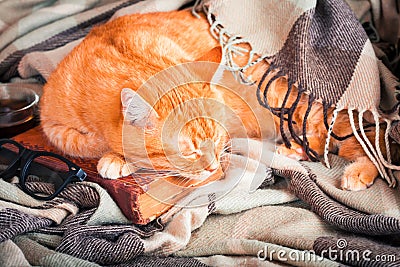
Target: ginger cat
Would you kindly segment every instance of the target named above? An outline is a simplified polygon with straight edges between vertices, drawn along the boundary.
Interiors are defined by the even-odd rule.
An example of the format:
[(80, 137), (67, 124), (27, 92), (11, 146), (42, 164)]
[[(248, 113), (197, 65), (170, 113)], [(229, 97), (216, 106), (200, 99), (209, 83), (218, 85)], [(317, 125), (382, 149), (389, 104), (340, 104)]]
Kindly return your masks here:
[[(41, 124), (44, 132), (52, 144), (68, 155), (80, 157), (99, 158), (97, 169), (101, 177), (113, 179), (128, 175), (140, 168), (176, 171), (186, 178), (205, 179), (220, 170), (220, 159), (228, 139), (228, 134), (220, 122), (202, 117), (191, 119), (190, 113), (203, 114), (204, 109), (211, 110), (214, 116), (228, 120), (224, 115), (225, 110), (221, 109), (219, 103), (224, 103), (221, 93), (208, 84), (196, 83), (179, 86), (167, 92), (152, 105), (147, 100), (153, 96), (163, 92), (148, 92), (146, 96), (136, 92), (149, 78), (163, 70), (182, 63), (196, 61), (219, 44), (210, 34), (208, 21), (204, 18), (196, 19), (188, 10), (164, 13), (138, 14), (120, 17), (92, 30), (87, 36), (58, 66), (45, 85), (40, 107), (41, 111)], [(219, 100), (217, 102), (209, 101), (201, 106), (193, 104), (187, 109), (180, 109), (179, 105), (190, 100), (203, 98)], [(168, 127), (179, 131), (178, 136), (162, 129), (169, 118)], [(254, 136), (259, 134), (251, 118), (248, 123)], [(236, 108), (246, 116), (246, 107)], [(170, 114), (174, 114), (171, 120)]]
[[(178, 171), (184, 178), (205, 179), (221, 169), (221, 159), (230, 136), (220, 123), (203, 117), (189, 120), (186, 112), (176, 108), (183, 102), (199, 98), (214, 99), (231, 107), (245, 122), (249, 137), (258, 138), (262, 137), (262, 130), (257, 128), (257, 123), (249, 108), (235, 100), (235, 96), (216, 86), (198, 83), (183, 85), (169, 91), (152, 105), (147, 101), (145, 96), (136, 93), (142, 84), (152, 76), (163, 70), (178, 64), (200, 60), (218, 62), (221, 58), (219, 45), (209, 32), (209, 25), (204, 16), (197, 20), (188, 10), (174, 12), (142, 14), (123, 16), (93, 29), (88, 35), (59, 65), (46, 84), (41, 101), (41, 122), (43, 130), (51, 142), (65, 153), (73, 156), (99, 158), (98, 171), (102, 177), (113, 179), (127, 175), (139, 168), (151, 168)], [(339, 150), (337, 154), (355, 162), (347, 167), (342, 182), (342, 188), (349, 190), (362, 190), (371, 185), (379, 173), (353, 136), (341, 142), (333, 140), (330, 147), (331, 151)], [(322, 124), (322, 106), (313, 105), (307, 124), (308, 128), (307, 136), (312, 149), (322, 156), (327, 132)], [(268, 94), (268, 100), (271, 106), (280, 106), (287, 89), (287, 83), (283, 77), (273, 84)], [(300, 146), (292, 141), (292, 148), (279, 147), (278, 152), (300, 160), (308, 159)], [(347, 115), (340, 115), (333, 130), (339, 135), (345, 135), (350, 133)], [(174, 112), (171, 129), (181, 129), (176, 142), (172, 140), (177, 135), (163, 136), (163, 126), (170, 113)], [(265, 61), (247, 70), (246, 75), (252, 75), (254, 80), (259, 80), (269, 65)], [(190, 110), (209, 109), (220, 118), (224, 117), (224, 111), (218, 104), (192, 105)], [(293, 119), (297, 125), (302, 125), (306, 105), (299, 104)], [(292, 103), (295, 97), (295, 87), (287, 102)], [(246, 57), (235, 57), (237, 62), (246, 62)], [(307, 95), (300, 98), (301, 103), (307, 103)], [(262, 107), (258, 112), (269, 112)], [(126, 158), (135, 165), (129, 166)]]

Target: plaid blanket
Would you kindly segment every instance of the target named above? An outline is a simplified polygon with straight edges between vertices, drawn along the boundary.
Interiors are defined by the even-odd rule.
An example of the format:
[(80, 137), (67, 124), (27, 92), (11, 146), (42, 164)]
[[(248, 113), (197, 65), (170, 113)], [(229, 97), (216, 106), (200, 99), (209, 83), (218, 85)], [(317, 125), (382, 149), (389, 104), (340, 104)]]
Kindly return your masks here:
[[(139, 226), (130, 224), (104, 189), (96, 184), (86, 182), (70, 185), (55, 200), (43, 202), (35, 200), (21, 191), (15, 184), (0, 180), (0, 261), (3, 266), (97, 266), (101, 265), (120, 266), (236, 266), (241, 265), (262, 266), (278, 262), (299, 266), (336, 266), (340, 262), (348, 265), (369, 266), (398, 266), (400, 257), (398, 246), (400, 223), (398, 189), (390, 189), (380, 180), (370, 191), (355, 195), (347, 191), (345, 196), (337, 187), (342, 168), (335, 168), (328, 172), (319, 163), (311, 162), (301, 163), (276, 155), (273, 166), (275, 175), (254, 191), (249, 192), (249, 184), (255, 173), (251, 170), (246, 170), (236, 187), (222, 198), (216, 198), (213, 192), (197, 191), (191, 196), (183, 200), (174, 208), (149, 225)], [(244, 166), (237, 165), (227, 171), (227, 177), (235, 178), (234, 173), (243, 173)], [(273, 150), (264, 154), (261, 162), (269, 163)], [(343, 160), (333, 155), (331, 159), (338, 166), (344, 164)], [(310, 202), (302, 201), (294, 193)], [(195, 206), (200, 201), (207, 205)]]
[[(0, 180), (0, 266), (7, 266), (184, 266), (236, 266), (240, 265), (263, 266), (336, 266), (340, 264), (360, 266), (400, 266), (400, 196), (399, 187), (391, 188), (380, 178), (370, 189), (360, 192), (339, 191), (340, 178), (348, 162), (334, 155), (328, 155), (332, 168), (328, 169), (318, 162), (296, 162), (267, 150), (261, 154), (260, 165), (268, 178), (255, 190), (250, 190), (255, 171), (239, 164), (228, 170), (227, 177), (235, 178), (235, 173), (246, 173), (232, 191), (217, 199), (214, 192), (196, 190), (167, 213), (151, 224), (141, 227), (130, 224), (104, 189), (93, 183), (81, 183), (70, 185), (57, 199), (50, 201), (36, 201), (25, 194), (14, 184)], [(17, 1), (0, 1), (0, 77), (3, 82), (44, 82), (61, 59), (83, 38), (90, 28), (115, 16), (137, 12), (162, 11), (174, 10), (186, 5), (186, 1), (116, 1), (29, 1), (22, 5)], [(277, 56), (287, 42), (277, 42), (270, 46), (257, 46), (258, 38), (253, 39), (243, 31), (235, 31), (228, 23), (242, 17), (252, 16), (259, 8), (275, 18), (288, 8), (291, 13), (271, 26), (263, 22), (271, 33), (273, 25), (279, 28), (275, 33), (289, 33), (300, 17), (306, 17), (311, 25), (313, 16), (323, 9), (325, 16), (318, 17), (322, 21), (341, 17), (340, 8), (346, 8), (345, 14), (351, 17), (351, 24), (360, 29), (349, 8), (340, 1), (281, 1), (243, 1), (247, 8), (239, 8), (229, 1), (212, 1), (208, 4), (208, 14), (213, 14), (226, 29), (225, 33), (240, 34), (250, 39), (254, 49), (275, 63), (275, 67), (297, 77), (302, 71), (286, 69), (283, 62), (301, 54)], [(374, 61), (372, 81), (380, 75), (387, 78), (385, 84), (396, 84), (391, 74), (375, 60), (365, 35), (358, 33), (363, 39), (348, 48), (362, 47), (357, 56), (367, 54), (368, 59)], [(376, 110), (380, 94), (372, 90), (373, 99), (360, 95), (361, 106), (354, 102), (354, 109), (365, 108), (368, 101), (370, 110)], [(355, 80), (345, 76), (349, 83), (329, 103), (338, 104), (345, 95), (349, 96), (358, 87), (348, 86)], [(325, 95), (322, 86), (315, 92), (308, 89), (310, 77), (302, 77), (304, 92)], [(281, 9), (261, 8), (268, 2)], [(249, 147), (267, 147), (253, 140)], [(230, 45), (222, 41), (228, 55)], [(358, 67), (357, 60), (353, 59), (351, 66)], [(200, 201), (207, 204), (199, 206), (192, 204)], [(215, 30), (216, 22), (212, 21), (211, 29)], [(364, 66), (367, 75), (372, 71)], [(317, 37), (320, 32), (316, 31), (312, 37)], [(222, 186), (230, 180), (220, 181)], [(248, 155), (245, 150), (240, 155)]]
[[(320, 102), (324, 108), (324, 123), (328, 133), (325, 148), (324, 160), (329, 168), (328, 148), (331, 136), (340, 139), (332, 130), (339, 111), (346, 110), (348, 114), (353, 133), (370, 159), (375, 164), (381, 175), (391, 186), (395, 186), (396, 180), (391, 170), (400, 170), (399, 166), (392, 165), (390, 152), (384, 156), (378, 143), (381, 121), (386, 123), (385, 143), (388, 148), (390, 142), (388, 139), (391, 122), (399, 119), (397, 106), (385, 112), (380, 107), (382, 93), (392, 99), (384, 98), (384, 106), (396, 100), (393, 91), (398, 84), (395, 78), (377, 58), (366, 32), (348, 4), (342, 0), (310, 1), (252, 1), (220, 0), (205, 4), (212, 30), (220, 42), (225, 56), (225, 62), (231, 70), (241, 72), (263, 59), (267, 60), (271, 65), (259, 82), (258, 97), (261, 105), (267, 108), (275, 115), (281, 118), (281, 124), (285, 123), (284, 118), (291, 118), (299, 102), (299, 97), (290, 107), (285, 100), (280, 107), (271, 107), (264, 96), (272, 82), (264, 83), (267, 76), (272, 74), (271, 81), (283, 76), (288, 80), (287, 94), (291, 93), (292, 84), (296, 84), (299, 94), (308, 94), (308, 111), (315, 102)], [(307, 120), (309, 112), (306, 112), (302, 129), (301, 138), (294, 130), (291, 119), (287, 120), (291, 136), (297, 143), (301, 144), (310, 159), (318, 161), (320, 156), (308, 146), (307, 135)], [(250, 43), (252, 50), (248, 51), (250, 59), (246, 66), (237, 66), (232, 59), (240, 43)], [(372, 114), (372, 122), (376, 128), (375, 143), (373, 144), (368, 140), (362, 124), (369, 121), (363, 117), (368, 113)], [(328, 123), (327, 109), (335, 106), (334, 114)], [(283, 142), (289, 146), (288, 137), (281, 131)], [(256, 54), (262, 56), (256, 60), (252, 59)], [(381, 92), (392, 91), (387, 94)], [(255, 28), (254, 25), (263, 25)]]

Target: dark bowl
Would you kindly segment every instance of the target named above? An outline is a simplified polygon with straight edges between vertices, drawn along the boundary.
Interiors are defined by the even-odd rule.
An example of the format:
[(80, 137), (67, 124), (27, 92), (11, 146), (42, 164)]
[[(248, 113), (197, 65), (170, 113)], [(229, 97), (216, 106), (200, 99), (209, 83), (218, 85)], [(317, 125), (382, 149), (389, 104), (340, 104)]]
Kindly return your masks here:
[(4, 133), (0, 135), (3, 135), (7, 132), (11, 132), (19, 126), (24, 125), (33, 120), (37, 114), (37, 110), (39, 99), (39, 95), (32, 89), (27, 86), (25, 88), (23, 84), (13, 85), (15, 84), (0, 84), (0, 132)]

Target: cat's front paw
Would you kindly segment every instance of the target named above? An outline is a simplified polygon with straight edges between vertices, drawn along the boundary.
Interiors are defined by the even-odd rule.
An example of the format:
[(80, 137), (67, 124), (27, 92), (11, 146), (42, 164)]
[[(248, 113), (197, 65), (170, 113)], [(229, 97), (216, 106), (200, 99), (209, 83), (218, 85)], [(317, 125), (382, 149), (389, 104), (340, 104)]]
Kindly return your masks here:
[(112, 179), (116, 179), (122, 177), (130, 175), (134, 170), (131, 171), (128, 165), (124, 159), (118, 154), (114, 153), (107, 153), (100, 159), (97, 166), (97, 170), (100, 175), (104, 178)]
[(308, 157), (302, 146), (294, 142), (291, 142), (291, 148), (287, 148), (284, 143), (277, 148), (277, 154), (281, 154), (293, 159), (300, 161), (301, 160), (308, 160)]
[(355, 162), (351, 164), (345, 169), (344, 174), (341, 181), (341, 187), (343, 190), (354, 191), (359, 191), (364, 190), (371, 186), (378, 175), (378, 171), (374, 164), (368, 159), (368, 158), (364, 157), (359, 159)]

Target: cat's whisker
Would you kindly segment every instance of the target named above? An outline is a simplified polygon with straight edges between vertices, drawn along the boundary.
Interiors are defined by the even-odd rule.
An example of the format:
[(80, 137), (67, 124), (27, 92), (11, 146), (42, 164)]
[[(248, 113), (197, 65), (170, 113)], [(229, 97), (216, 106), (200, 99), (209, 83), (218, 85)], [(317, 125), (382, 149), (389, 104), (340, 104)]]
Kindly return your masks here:
[(232, 143), (228, 143), (230, 144), (226, 144), (224, 147), (224, 150), (228, 148), (231, 148), (232, 147)]
[(187, 185), (186, 183), (191, 180), (189, 179), (191, 178), (187, 178), (185, 177), (181, 180), (182, 181), (177, 184), (179, 186), (183, 186), (183, 187)]
[(152, 175), (147, 175), (147, 177), (152, 178), (162, 178), (175, 177), (179, 177), (183, 175), (179, 174), (154, 174)]
[(223, 148), (222, 152), (228, 152), (232, 150), (232, 146), (228, 146), (230, 147), (224, 147), (224, 150)]
[(137, 173), (144, 174), (159, 174), (174, 173), (172, 172), (163, 171), (151, 170), (146, 171), (141, 169), (137, 171)]
[[(163, 202), (167, 202), (172, 199), (179, 195), (181, 193), (179, 192), (174, 194), (173, 194), (168, 197), (164, 199), (163, 198)], [(155, 204), (149, 207), (149, 208), (153, 208), (159, 205), (159, 204), (157, 201)]]
[(184, 182), (185, 182), (184, 186), (186, 187), (190, 185), (191, 183), (189, 182), (193, 179), (191, 178), (186, 178)]
[(137, 166), (141, 164), (137, 164), (140, 163), (147, 162), (144, 160), (138, 160), (136, 161), (132, 161), (134, 162), (129, 161), (127, 162), (128, 166), (134, 169), (139, 169), (141, 168)]
[(220, 153), (220, 157), (224, 155), (225, 154), (231, 154), (232, 152), (232, 147), (227, 147), (229, 148), (224, 148)]
[(184, 179), (179, 183), (178, 182), (178, 186), (180, 186), (184, 187), (186, 184), (187, 179), (186, 178)]
[(231, 155), (233, 153), (228, 152), (224, 152), (220, 154), (220, 159), (222, 157), (226, 157)]

